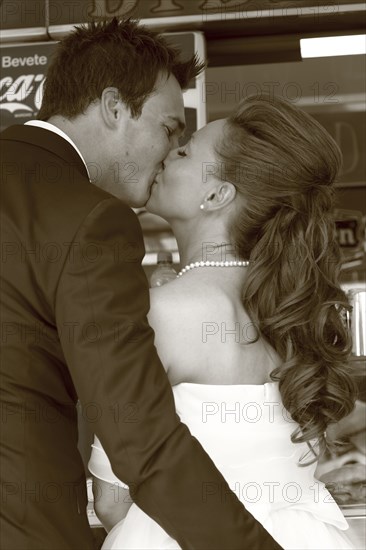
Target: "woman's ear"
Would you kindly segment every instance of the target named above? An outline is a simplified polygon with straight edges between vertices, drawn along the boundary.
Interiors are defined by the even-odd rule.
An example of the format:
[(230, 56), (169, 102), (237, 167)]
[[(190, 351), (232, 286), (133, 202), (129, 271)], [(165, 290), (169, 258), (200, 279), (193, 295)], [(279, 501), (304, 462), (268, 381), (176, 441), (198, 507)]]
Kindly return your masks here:
[(235, 198), (236, 194), (236, 190), (235, 186), (231, 183), (226, 181), (222, 181), (213, 189), (207, 194), (202, 203), (204, 206), (203, 210), (208, 211), (214, 211), (223, 208), (232, 202)]
[(113, 87), (109, 87), (104, 89), (101, 96), (100, 105), (102, 117), (107, 126), (111, 128), (115, 127), (120, 121), (121, 117), (125, 115), (127, 110), (124, 102), (120, 99), (119, 94), (117, 88)]

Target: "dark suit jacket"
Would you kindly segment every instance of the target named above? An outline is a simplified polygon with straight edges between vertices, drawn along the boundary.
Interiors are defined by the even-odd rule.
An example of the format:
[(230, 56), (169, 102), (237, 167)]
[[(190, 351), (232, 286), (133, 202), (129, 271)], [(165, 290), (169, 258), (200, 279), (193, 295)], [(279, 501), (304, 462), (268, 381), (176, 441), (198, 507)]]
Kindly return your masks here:
[(43, 129), (27, 126), (14, 126), (2, 132), (1, 227), (2, 250), (1, 277), (2, 304), (1, 315), (1, 408), (1, 461), (2, 503), (1, 548), (5, 550), (32, 550), (91, 549), (93, 544), (86, 514), (87, 503), (83, 465), (77, 449), (77, 421), (75, 403), (80, 398), (87, 419), (109, 455), (115, 474), (131, 487), (134, 501), (186, 549), (274, 549), (279, 547), (236, 499), (209, 458), (176, 415), (171, 388), (154, 347), (154, 335), (146, 320), (149, 305), (148, 286), (141, 264), (144, 250), (140, 226), (133, 211), (124, 203), (89, 183), (84, 165), (74, 148), (59, 136)]

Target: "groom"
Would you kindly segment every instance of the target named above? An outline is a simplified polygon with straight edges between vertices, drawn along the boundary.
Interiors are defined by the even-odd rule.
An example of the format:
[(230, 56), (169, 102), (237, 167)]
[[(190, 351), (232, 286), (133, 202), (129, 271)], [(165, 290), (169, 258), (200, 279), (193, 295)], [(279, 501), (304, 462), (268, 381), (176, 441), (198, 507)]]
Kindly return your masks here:
[(144, 252), (141, 230), (134, 212), (128, 206), (144, 206), (157, 173), (162, 169), (162, 162), (184, 129), (184, 110), (181, 90), (202, 69), (194, 59), (183, 64), (159, 36), (133, 23), (113, 21), (77, 29), (62, 42), (49, 70), (39, 120), (7, 129), (1, 136), (2, 295), (1, 424), (1, 548), (5, 550), (92, 550), (93, 542), (86, 514), (87, 501), (83, 463), (77, 450), (76, 400), (80, 398), (86, 418), (108, 454), (116, 476), (133, 488), (134, 501), (186, 549), (207, 549), (256, 550), (280, 548), (239, 502), (204, 451), (175, 413), (173, 394), (154, 347), (154, 335), (145, 318), (149, 308), (148, 286), (141, 264)]

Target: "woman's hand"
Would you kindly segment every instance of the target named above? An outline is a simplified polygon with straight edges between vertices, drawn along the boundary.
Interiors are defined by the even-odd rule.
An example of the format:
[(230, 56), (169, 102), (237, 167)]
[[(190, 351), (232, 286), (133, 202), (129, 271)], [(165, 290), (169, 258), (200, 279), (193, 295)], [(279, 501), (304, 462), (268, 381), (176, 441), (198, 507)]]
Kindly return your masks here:
[(110, 483), (93, 476), (93, 483), (94, 509), (97, 516), (108, 533), (119, 521), (120, 521), (125, 517), (133, 501), (130, 496), (129, 490), (121, 487), (114, 483)]

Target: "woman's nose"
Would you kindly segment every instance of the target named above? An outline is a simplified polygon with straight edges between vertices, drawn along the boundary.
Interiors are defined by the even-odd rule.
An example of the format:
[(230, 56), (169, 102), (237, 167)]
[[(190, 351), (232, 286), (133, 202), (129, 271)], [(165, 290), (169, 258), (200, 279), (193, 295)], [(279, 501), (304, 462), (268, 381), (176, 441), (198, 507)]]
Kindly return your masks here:
[(179, 137), (175, 134), (174, 133), (171, 137), (171, 150), (178, 148), (179, 144)]
[(175, 158), (177, 157), (177, 151), (178, 147), (176, 147), (171, 149), (164, 161), (165, 166)]

